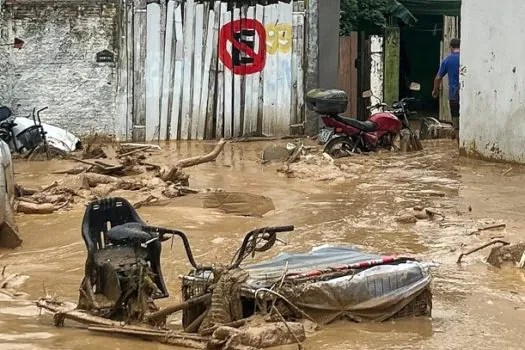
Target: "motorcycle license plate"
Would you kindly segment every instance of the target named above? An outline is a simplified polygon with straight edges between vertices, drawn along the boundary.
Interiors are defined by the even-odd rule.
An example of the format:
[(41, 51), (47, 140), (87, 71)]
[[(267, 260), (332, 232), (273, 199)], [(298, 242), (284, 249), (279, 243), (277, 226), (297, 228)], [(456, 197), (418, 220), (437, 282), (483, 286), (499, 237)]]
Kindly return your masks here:
[(318, 142), (322, 144), (323, 144), (329, 141), (334, 132), (334, 129), (332, 128), (323, 128), (320, 133), (318, 137)]

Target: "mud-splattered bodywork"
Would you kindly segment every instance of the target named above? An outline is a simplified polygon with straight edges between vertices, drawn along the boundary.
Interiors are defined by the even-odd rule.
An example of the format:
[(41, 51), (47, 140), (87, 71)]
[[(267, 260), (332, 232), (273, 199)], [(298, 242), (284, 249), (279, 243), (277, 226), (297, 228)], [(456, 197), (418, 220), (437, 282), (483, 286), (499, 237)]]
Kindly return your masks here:
[(10, 248), (14, 248), (20, 245), (22, 241), (16, 231), (14, 220), (13, 206), (15, 191), (14, 171), (11, 153), (8, 146), (5, 142), (0, 141), (0, 213), (0, 247)]

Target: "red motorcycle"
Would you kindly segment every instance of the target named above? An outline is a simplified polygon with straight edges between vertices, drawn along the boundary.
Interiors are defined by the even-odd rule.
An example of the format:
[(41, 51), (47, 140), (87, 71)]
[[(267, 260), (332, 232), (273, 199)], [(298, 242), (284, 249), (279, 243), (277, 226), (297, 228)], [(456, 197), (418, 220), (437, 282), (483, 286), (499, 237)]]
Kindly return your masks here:
[[(321, 131), (318, 137), (318, 143), (325, 144), (324, 152), (335, 158), (341, 157), (356, 153), (375, 151), (381, 149), (395, 149), (394, 141), (405, 129), (410, 135), (414, 135), (410, 127), (408, 115), (416, 113), (408, 110), (408, 103), (415, 100), (414, 98), (405, 98), (398, 102), (394, 103), (392, 111), (383, 111), (387, 105), (383, 103), (368, 90), (363, 93), (364, 98), (373, 97), (378, 100), (377, 104), (368, 107), (369, 111), (375, 109), (379, 111), (370, 115), (368, 120), (363, 122), (352, 118), (346, 118), (338, 115), (345, 112), (348, 104), (348, 96), (344, 91), (331, 89), (331, 90), (316, 89), (309, 92), (306, 98), (308, 108), (320, 114), (325, 126)], [(411, 83), (411, 90), (417, 91), (421, 87), (416, 83)]]

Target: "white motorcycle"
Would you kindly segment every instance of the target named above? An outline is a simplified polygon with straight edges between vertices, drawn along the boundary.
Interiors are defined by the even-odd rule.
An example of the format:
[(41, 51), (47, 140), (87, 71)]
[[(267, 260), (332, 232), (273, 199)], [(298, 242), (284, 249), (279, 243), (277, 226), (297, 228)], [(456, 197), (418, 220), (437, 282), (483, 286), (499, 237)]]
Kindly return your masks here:
[(0, 139), (7, 143), (13, 153), (17, 153), (23, 156), (29, 160), (39, 160), (55, 158), (62, 158), (81, 147), (80, 141), (76, 136), (61, 128), (41, 122), (40, 113), (48, 108), (48, 106), (37, 111), (34, 107), (31, 115), (26, 117), (13, 116), (11, 110), (7, 107), (0, 107)]

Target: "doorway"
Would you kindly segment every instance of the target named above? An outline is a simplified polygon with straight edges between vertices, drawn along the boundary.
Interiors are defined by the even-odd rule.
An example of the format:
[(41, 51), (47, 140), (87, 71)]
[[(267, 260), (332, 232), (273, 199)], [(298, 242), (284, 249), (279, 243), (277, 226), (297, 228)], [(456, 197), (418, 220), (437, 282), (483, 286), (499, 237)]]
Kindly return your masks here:
[[(419, 101), (414, 104), (413, 109), (418, 111), (418, 117), (430, 116), (435, 117), (439, 116), (440, 106), (439, 99), (433, 99), (432, 94), (434, 79), (439, 67), (441, 56), (441, 43), (443, 39), (443, 16), (439, 15), (419, 15), (417, 24), (410, 26), (401, 26), (400, 31), (400, 75), (399, 90), (400, 98), (407, 97), (414, 97)], [(410, 91), (408, 88), (410, 81), (421, 83), (421, 91)]]

